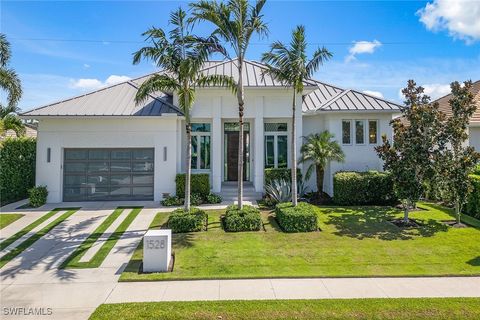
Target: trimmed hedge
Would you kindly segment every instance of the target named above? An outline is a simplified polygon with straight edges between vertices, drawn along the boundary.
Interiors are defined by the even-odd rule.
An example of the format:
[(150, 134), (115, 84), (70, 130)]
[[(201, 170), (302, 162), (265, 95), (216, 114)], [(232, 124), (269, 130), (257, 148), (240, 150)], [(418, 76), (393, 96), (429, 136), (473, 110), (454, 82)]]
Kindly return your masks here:
[[(204, 200), (210, 193), (210, 183), (209, 174), (205, 174), (191, 174), (191, 194), (197, 194), (201, 196)], [(185, 198), (185, 174), (177, 174), (175, 179), (176, 187), (176, 193), (177, 197), (181, 198)]]
[(29, 198), (29, 205), (34, 208), (39, 207), (45, 204), (47, 200), (48, 192), (47, 187), (45, 186), (38, 186), (28, 190)]
[(473, 187), (473, 189), (469, 195), (468, 198), (467, 203), (465, 207), (464, 213), (473, 217), (480, 219), (480, 175), (470, 175), (469, 178)]
[[(264, 169), (264, 178), (265, 184), (269, 184), (271, 181), (276, 180), (284, 180), (292, 182), (291, 181), (291, 169), (289, 168), (266, 168), (268, 169)], [(297, 181), (299, 181), (302, 179), (302, 175), (300, 169), (297, 169)]]
[(334, 176), (334, 195), (333, 199), (336, 204), (341, 205), (388, 205), (396, 202), (396, 197), (394, 191), (394, 185), (392, 175), (386, 172), (370, 171), (363, 172), (347, 171), (342, 172), (337, 172)]
[(27, 198), (29, 189), (35, 186), (35, 170), (36, 148), (36, 140), (33, 138), (21, 137), (23, 138), (7, 138), (0, 143), (0, 203), (3, 205)]
[(310, 232), (318, 230), (318, 217), (316, 213), (316, 207), (308, 203), (303, 202), (299, 202), (295, 208), (290, 202), (277, 204), (275, 210), (276, 220), (279, 225), (284, 232)]
[(191, 208), (189, 212), (182, 209), (178, 209), (172, 212), (169, 217), (167, 223), (168, 228), (171, 229), (173, 233), (177, 233), (196, 232), (206, 229), (207, 218), (207, 214), (203, 210), (196, 208)]
[(252, 231), (258, 231), (263, 227), (260, 211), (256, 208), (252, 206), (245, 205), (242, 210), (239, 210), (237, 205), (232, 205), (227, 208), (226, 213), (223, 220), (224, 224), (225, 231), (231, 232)]

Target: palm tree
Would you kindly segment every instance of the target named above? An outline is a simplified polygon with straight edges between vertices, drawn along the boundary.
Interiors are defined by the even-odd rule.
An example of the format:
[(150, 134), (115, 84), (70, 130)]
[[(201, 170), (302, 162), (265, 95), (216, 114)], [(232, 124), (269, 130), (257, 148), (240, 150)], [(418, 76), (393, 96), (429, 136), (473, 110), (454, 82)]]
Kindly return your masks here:
[(22, 94), (21, 82), (14, 70), (8, 67), (11, 56), (10, 44), (4, 34), (0, 34), (0, 88), (6, 91), (6, 105), (3, 105), (0, 101), (0, 135), (2, 135), (8, 130), (14, 130), (17, 136), (23, 135), (25, 132), (25, 128), (23, 124), (16, 114), (19, 110), (17, 106)]
[(296, 116), (297, 94), (302, 94), (304, 85), (304, 80), (312, 77), (314, 72), (316, 72), (325, 60), (329, 59), (333, 55), (325, 48), (318, 48), (314, 53), (311, 59), (308, 61), (306, 50), (307, 45), (304, 26), (298, 25), (292, 32), (292, 39), (288, 46), (279, 41), (275, 42), (271, 45), (270, 51), (262, 55), (262, 62), (267, 63), (268, 72), (276, 79), (293, 88), (291, 137), (292, 141), (291, 169), (292, 191), (292, 202), (293, 206), (297, 206), (297, 157), (296, 150), (297, 146), (296, 135)]
[(329, 161), (335, 161), (342, 162), (345, 160), (345, 156), (339, 144), (333, 139), (334, 135), (327, 131), (322, 131), (324, 132), (309, 135), (301, 148), (301, 157), (300, 162), (311, 162), (305, 175), (307, 180), (308, 180), (315, 169), (316, 173), (316, 180), (318, 193), (321, 198), (323, 195), (323, 184), (325, 167)]
[(224, 3), (213, 0), (202, 0), (196, 3), (191, 3), (193, 21), (210, 21), (215, 27), (213, 34), (230, 44), (237, 57), (237, 64), (238, 80), (236, 84), (236, 94), (238, 102), (239, 120), (239, 136), (238, 159), (238, 205), (239, 209), (243, 209), (243, 179), (244, 157), (244, 129), (243, 125), (244, 107), (245, 101), (244, 96), (243, 73), (244, 61), (251, 38), (254, 33), (264, 36), (269, 32), (266, 23), (262, 20), (264, 16), (260, 14), (266, 0), (257, 0), (254, 5), (250, 5), (247, 0), (230, 0)]
[(210, 54), (214, 52), (224, 53), (224, 49), (218, 42), (217, 38), (213, 35), (207, 38), (198, 37), (191, 34), (191, 26), (183, 9), (179, 9), (171, 13), (169, 22), (174, 28), (167, 35), (162, 29), (152, 28), (143, 33), (147, 41), (151, 41), (151, 45), (142, 48), (134, 53), (133, 63), (137, 64), (143, 59), (152, 61), (163, 71), (152, 76), (140, 86), (136, 95), (137, 104), (143, 102), (151, 96), (159, 92), (174, 92), (178, 94), (180, 108), (184, 115), (187, 141), (186, 164), (185, 195), (185, 211), (190, 211), (191, 149), (191, 109), (195, 99), (195, 88), (207, 86), (225, 86), (235, 90), (235, 81), (230, 77), (219, 75), (203, 75), (201, 71)]

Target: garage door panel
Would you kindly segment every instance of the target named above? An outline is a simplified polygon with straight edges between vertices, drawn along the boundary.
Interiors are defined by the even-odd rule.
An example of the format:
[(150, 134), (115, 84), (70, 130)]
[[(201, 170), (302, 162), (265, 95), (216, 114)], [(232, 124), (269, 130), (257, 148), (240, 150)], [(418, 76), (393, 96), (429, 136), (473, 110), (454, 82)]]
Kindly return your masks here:
[(153, 200), (154, 174), (154, 149), (65, 149), (64, 160), (64, 201), (137, 200)]

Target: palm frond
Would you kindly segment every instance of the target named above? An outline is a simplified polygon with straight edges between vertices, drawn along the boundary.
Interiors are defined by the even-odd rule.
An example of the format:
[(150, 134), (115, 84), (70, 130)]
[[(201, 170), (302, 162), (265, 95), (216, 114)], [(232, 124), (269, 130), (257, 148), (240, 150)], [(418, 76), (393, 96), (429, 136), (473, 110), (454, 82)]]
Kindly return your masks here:
[(233, 77), (222, 75), (205, 75), (201, 74), (198, 78), (196, 82), (196, 85), (200, 87), (212, 86), (219, 87), (225, 87), (229, 89), (234, 93), (236, 93), (237, 88), (237, 84)]
[(10, 44), (6, 38), (6, 35), (0, 33), (0, 67), (5, 67), (8, 63), (11, 57), (11, 55)]
[(144, 82), (142, 84), (139, 88), (136, 94), (135, 99), (136, 103), (140, 104), (146, 101), (150, 96), (160, 92), (173, 92), (179, 89), (180, 85), (176, 79), (166, 74), (155, 74), (148, 79)]
[(26, 129), (20, 118), (18, 118), (18, 116), (14, 114), (8, 114), (7, 116), (3, 117), (2, 122), (2, 129), (5, 133), (8, 130), (13, 130), (15, 133), (17, 137), (23, 136), (25, 134), (26, 130)]
[(307, 63), (306, 68), (306, 73), (307, 77), (311, 78), (316, 71), (318, 71), (319, 67), (326, 61), (332, 57), (334, 55), (324, 47), (320, 48), (318, 48), (314, 53), (312, 59)]
[(7, 102), (9, 106), (15, 108), (22, 95), (22, 90), (21, 83), (20, 79), (16, 73), (13, 69), (4, 68), (0, 68), (0, 88), (6, 91), (7, 95)]

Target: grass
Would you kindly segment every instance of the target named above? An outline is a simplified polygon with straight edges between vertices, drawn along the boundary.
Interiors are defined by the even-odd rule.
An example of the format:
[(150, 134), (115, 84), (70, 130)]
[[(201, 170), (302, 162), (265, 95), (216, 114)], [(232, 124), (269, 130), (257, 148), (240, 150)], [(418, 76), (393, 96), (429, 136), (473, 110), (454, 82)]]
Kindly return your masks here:
[(24, 216), (25, 215), (19, 214), (0, 214), (0, 229), (2, 229), (7, 226)]
[[(2, 247), (2, 249), (6, 247), (10, 244), (14, 242), (22, 236), (28, 232), (53, 215), (61, 211), (67, 211), (64, 213), (37, 232), (27, 239), (21, 243), (16, 247), (0, 258), (0, 268), (17, 256), (34, 243), (42, 237), (59, 224), (75, 213), (79, 208), (56, 208), (50, 212), (34, 222), (0, 244)], [(4, 246), (7, 241), (9, 244)]]
[[(63, 262), (60, 268), (98, 268), (104, 260), (113, 247), (140, 212), (143, 207), (118, 207), (113, 213), (109, 215), (85, 241)], [(80, 262), (80, 261), (83, 256), (93, 245), (109, 227), (120, 215), (125, 209), (132, 209), (132, 210), (123, 221), (102, 245), (100, 248), (91, 259), (90, 261)]]
[(421, 299), (348, 299), (314, 300), (226, 301), (172, 302), (101, 304), (91, 316), (89, 320), (118, 319), (160, 319), (164, 320), (217, 319), (241, 320), (258, 319), (262, 320), (273, 319), (354, 319), (358, 320), (367, 319), (394, 319), (398, 320), (435, 319), (460, 319), (464, 320), (480, 318), (480, 298), (425, 298)]
[[(425, 209), (411, 213), (411, 217), (423, 223), (422, 227), (411, 229), (401, 229), (387, 221), (396, 217), (402, 217), (402, 212), (390, 207), (322, 207), (317, 209), (321, 232), (287, 234), (280, 231), (274, 219), (265, 210), (262, 215), (266, 231), (254, 232), (226, 233), (222, 230), (219, 217), (222, 211), (208, 211), (209, 219), (208, 231), (195, 233), (177, 234), (173, 235), (173, 249), (175, 253), (175, 263), (173, 272), (144, 274), (138, 272), (142, 259), (142, 244), (137, 248), (130, 262), (120, 277), (120, 281), (144, 281), (194, 279), (262, 278), (295, 277), (355, 277), (378, 276), (421, 276), (480, 275), (480, 227), (452, 228), (445, 225), (440, 220), (453, 220), (451, 211), (442, 207), (423, 203), (418, 206)], [(162, 213), (163, 220), (169, 215)]]

